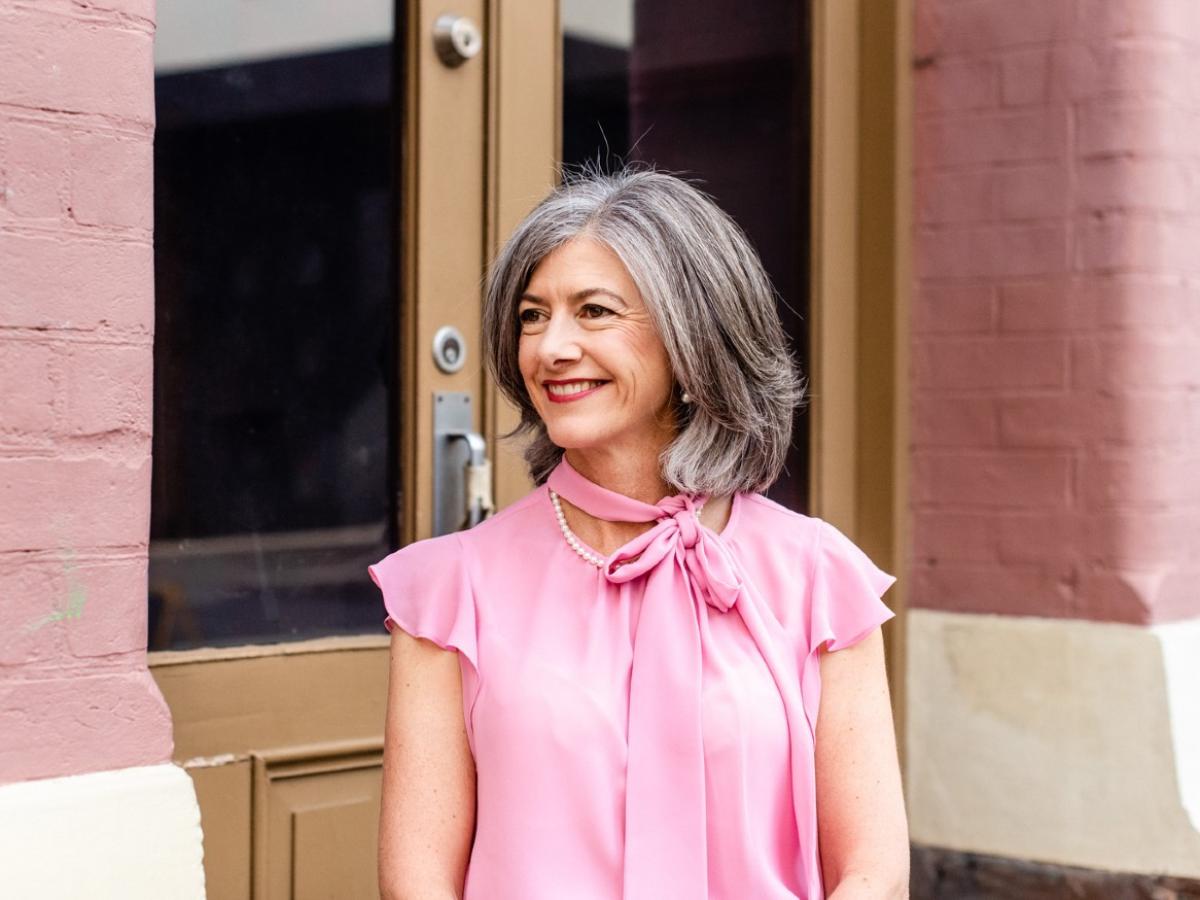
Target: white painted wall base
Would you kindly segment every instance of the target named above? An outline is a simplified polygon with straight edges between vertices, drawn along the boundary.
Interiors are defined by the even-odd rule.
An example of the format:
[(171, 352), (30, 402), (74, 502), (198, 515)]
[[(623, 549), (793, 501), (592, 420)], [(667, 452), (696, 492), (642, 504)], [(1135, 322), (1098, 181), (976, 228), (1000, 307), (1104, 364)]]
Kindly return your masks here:
[(1148, 627), (1043, 618), (961, 614), (911, 609), (907, 624), (908, 684), (906, 789), (912, 840), (927, 845), (1120, 872), (1200, 877), (1200, 622)]
[(45, 900), (205, 900), (200, 816), (192, 781), (182, 768), (170, 764), (0, 785), (0, 895)]

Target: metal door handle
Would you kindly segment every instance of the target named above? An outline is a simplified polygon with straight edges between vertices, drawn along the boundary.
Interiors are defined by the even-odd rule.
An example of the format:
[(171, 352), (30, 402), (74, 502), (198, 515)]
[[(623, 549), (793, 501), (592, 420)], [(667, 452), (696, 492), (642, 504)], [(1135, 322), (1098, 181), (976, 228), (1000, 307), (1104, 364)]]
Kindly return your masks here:
[(472, 430), (470, 394), (461, 392), (437, 392), (434, 399), (434, 536), (473, 527), (494, 512), (491, 487), (491, 464), (487, 457), (486, 441), (479, 433)]

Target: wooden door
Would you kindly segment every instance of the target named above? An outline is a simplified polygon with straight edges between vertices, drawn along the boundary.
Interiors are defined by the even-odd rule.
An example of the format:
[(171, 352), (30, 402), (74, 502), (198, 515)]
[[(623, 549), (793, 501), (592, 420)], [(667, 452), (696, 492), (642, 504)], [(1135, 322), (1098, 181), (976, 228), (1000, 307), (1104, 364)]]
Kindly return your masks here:
[[(501, 505), (529, 489), (515, 456), (493, 441), (514, 419), (484, 379), (479, 342), (481, 281), (486, 259), (507, 231), (553, 183), (557, 146), (557, 5), (464, 0), (451, 8), (425, 0), (318, 2), (222, 0), (219, 12), (197, 0), (161, 2), (157, 51), (155, 437), (150, 569), (150, 665), (174, 718), (175, 758), (193, 776), (201, 808), (209, 898), (376, 897), (376, 842), (388, 647), (382, 604), (365, 567), (402, 544), (433, 534), (434, 406), (439, 392), (471, 397), (471, 422), (497, 453), (495, 496)], [(466, 18), (478, 30), (478, 53), (440, 54), (434, 31), (445, 14)], [(466, 355), (462, 368), (446, 372), (435, 363), (434, 337), (444, 327), (456, 328)]]

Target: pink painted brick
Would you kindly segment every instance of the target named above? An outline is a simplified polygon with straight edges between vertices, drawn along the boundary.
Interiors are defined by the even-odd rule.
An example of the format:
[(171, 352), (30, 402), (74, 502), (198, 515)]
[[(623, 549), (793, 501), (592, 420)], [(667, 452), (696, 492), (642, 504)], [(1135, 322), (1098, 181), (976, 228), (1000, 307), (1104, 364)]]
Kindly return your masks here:
[(1135, 331), (1123, 336), (1083, 336), (1070, 339), (1069, 354), (1070, 381), (1073, 386), (1110, 392), (1121, 392), (1145, 389), (1200, 391), (1200, 341), (1186, 333), (1175, 339), (1142, 334)]
[(914, 266), (917, 277), (921, 279), (981, 277), (988, 273), (971, 255), (971, 229), (960, 227), (949, 227), (935, 230), (926, 228), (918, 231), (915, 236), (914, 249)]
[(1196, 179), (1187, 162), (1179, 159), (1152, 159), (1118, 158), (1083, 161), (1077, 168), (1076, 203), (1080, 209), (1091, 211), (1136, 210), (1179, 212), (1197, 208), (1189, 203)]
[(941, 4), (929, 2), (918, 2), (914, 4), (913, 53), (915, 64), (918, 69), (933, 62), (941, 53)]
[(1039, 47), (1035, 49), (1006, 51), (1001, 58), (1001, 98), (1003, 105), (1011, 107), (1063, 103), (1094, 95), (1097, 91), (1097, 82), (1101, 77), (1101, 66), (1094, 49), (1073, 43)]
[(1004, 398), (999, 401), (1000, 439), (1002, 444), (1015, 447), (1072, 446), (1087, 447), (1141, 447), (1158, 450), (1187, 446), (1187, 420), (1190, 398), (1185, 392), (1134, 392), (1126, 390), (1118, 394), (1100, 393)]
[(1163, 578), (1155, 595), (1151, 612), (1151, 620), (1157, 623), (1189, 621), (1196, 619), (1196, 585), (1200, 583), (1200, 566), (1196, 566), (1194, 555), (1188, 563), (1166, 573)]
[[(1036, 7), (991, 0), (921, 0), (917, 5), (917, 45), (931, 48), (936, 63), (922, 72), (914, 159), (916, 215), (913, 374), (913, 517), (955, 516), (957, 529), (982, 517), (1000, 528), (965, 561), (937, 552), (954, 541), (954, 530), (915, 526), (912, 603), (966, 611), (1069, 616), (1144, 623), (1199, 613), (1200, 556), (1200, 440), (1200, 305), (1200, 158), (1193, 149), (1200, 126), (1200, 104), (1192, 102), (1200, 81), (1200, 5), (1189, 0), (1068, 0)], [(970, 289), (988, 300), (963, 310), (975, 327), (999, 330), (995, 336), (965, 339), (961, 332), (932, 330), (935, 310), (922, 294), (932, 290)], [(960, 89), (970, 99), (968, 78), (953, 84), (945, 73), (951, 63), (964, 73), (998, 65), (1001, 113), (936, 100)], [(971, 410), (994, 406), (999, 448), (947, 448), (985, 432), (969, 425)], [(1048, 341), (1049, 353), (1006, 353), (1017, 338)], [(993, 180), (985, 219), (980, 188), (971, 200), (963, 185)]]
[(1090, 513), (1084, 520), (1083, 542), (1090, 554), (1105, 560), (1106, 564), (1115, 569), (1143, 569), (1162, 565), (1164, 561), (1187, 559), (1197, 549), (1191, 546), (1196, 514), (1178, 509), (1164, 511), (1109, 510)]
[(146, 30), (132, 30), (60, 16), (48, 16), (25, 9), (0, 9), (0, 57), (5, 63), (0, 69), (0, 103), (30, 108), (106, 115), (152, 125), (154, 119), (152, 34)]
[(962, 397), (925, 395), (914, 406), (912, 433), (915, 441), (923, 447), (994, 447), (998, 442), (996, 402), (993, 398), (972, 396)]
[(1057, 218), (1068, 214), (1070, 173), (1065, 166), (1053, 164), (1007, 169), (995, 174), (997, 215), (1007, 220)]
[(1083, 285), (1072, 278), (1056, 278), (1011, 282), (1001, 285), (999, 293), (999, 331), (1009, 333), (1044, 332), (1069, 332), (1080, 329), (1086, 330), (1093, 327), (1095, 318), (1095, 296)]
[(1065, 222), (1019, 226), (965, 227), (922, 231), (917, 234), (915, 263), (918, 276), (924, 278), (1004, 277), (1047, 275), (1065, 272), (1068, 266), (1068, 229)]
[(1118, 389), (1161, 388), (1200, 391), (1200, 337), (1186, 334), (1177, 336), (1134, 333), (1120, 338), (1106, 337), (1085, 343), (1094, 347), (1103, 368), (1096, 373), (1095, 384), (1100, 389)]
[(153, 354), (151, 346), (101, 346), (72, 343), (59, 348), (60, 363), (64, 373), (65, 405), (62, 427), (66, 432), (74, 434), (95, 434), (122, 429), (150, 436), (153, 383)]
[(1090, 321), (1101, 328), (1139, 330), (1177, 329), (1185, 326), (1189, 312), (1200, 308), (1200, 286), (1193, 285), (1166, 274), (1124, 274), (1101, 278), (1088, 278), (1085, 289), (1093, 304), (1094, 315)]
[(1200, 468), (1200, 456), (1194, 450), (1189, 454), (1160, 455), (1149, 461), (1144, 454), (1130, 453), (1120, 456), (1080, 459), (1078, 469), (1078, 491), (1082, 508), (1090, 511), (1108, 509), (1167, 510), (1200, 504), (1200, 478), (1195, 477)]
[(998, 402), (999, 442), (1003, 446), (1018, 449), (1055, 448), (1077, 448), (1083, 446), (1090, 436), (1088, 426), (1094, 411), (1088, 399), (1077, 394), (1050, 394), (1000, 398)]
[(1004, 55), (1001, 68), (1002, 102), (1008, 106), (1014, 106), (1045, 102), (1050, 98), (1051, 86), (1055, 83), (1051, 78), (1051, 51), (1048, 47), (1035, 50), (1014, 52)]
[(988, 565), (960, 563), (943, 563), (935, 566), (915, 568), (910, 581), (910, 607), (940, 609), (965, 613), (1031, 615), (1058, 618), (1068, 618), (1078, 615), (1079, 605), (1075, 598), (1077, 592), (1063, 583), (1067, 576), (1046, 572), (1043, 566)]
[(918, 70), (914, 79), (914, 101), (917, 114), (957, 110), (991, 108), (997, 105), (998, 87), (998, 74), (996, 65), (989, 59), (943, 60)]
[(1189, 219), (1179, 218), (1166, 219), (1147, 213), (1130, 212), (1105, 215), (1097, 220), (1089, 220), (1079, 228), (1075, 262), (1078, 270), (1100, 273), (1127, 271), (1170, 272), (1200, 276), (1200, 253), (1196, 252), (1196, 223)]
[(64, 599), (57, 565), (53, 561), (30, 559), (27, 554), (0, 554), (0, 595), (3, 612), (3, 626), (0, 630), (0, 666), (33, 665), (51, 663), (65, 654), (65, 644), (59, 602)]
[(1012, 338), (944, 339), (918, 340), (913, 345), (913, 370), (915, 385), (920, 389), (955, 390), (986, 390), (1028, 388), (1058, 388), (1066, 385), (1067, 342), (1063, 339), (1045, 338)]
[(1200, 8), (1190, 0), (1091, 0), (1079, 0), (1078, 20), (1078, 34), (1082, 39), (1110, 41), (1115, 38), (1142, 36), (1160, 36), (1173, 37), (1200, 33)]
[(916, 222), (923, 224), (983, 223), (993, 218), (994, 212), (992, 199), (996, 177), (990, 170), (954, 170), (950, 171), (923, 172), (918, 176), (914, 192), (916, 204)]
[(960, 512), (965, 507), (981, 510), (1019, 509), (1024, 508), (1065, 509), (1068, 503), (1072, 468), (1069, 456), (1061, 453), (936, 451), (922, 450), (914, 454), (914, 492), (916, 504), (924, 505), (955, 506)]
[(1080, 104), (1075, 152), (1082, 157), (1119, 154), (1147, 154), (1178, 155), (1181, 148), (1189, 146), (1198, 129), (1198, 116), (1195, 110), (1178, 106), (1154, 97), (1104, 97)]
[(63, 575), (69, 591), (68, 601), (79, 614), (63, 621), (66, 640), (72, 654), (80, 658), (106, 656), (144, 651), (147, 645), (147, 564), (145, 555), (132, 558), (119, 558), (108, 562), (92, 561), (75, 565)]
[(26, 677), (0, 683), (0, 783), (169, 762), (173, 748), (169, 711), (150, 673), (143, 667), (132, 671), (58, 674), (43, 678)]
[(980, 254), (989, 266), (988, 274), (1003, 277), (1041, 275), (1065, 271), (1068, 265), (1069, 251), (1069, 235), (1066, 223), (1044, 224), (998, 228), (978, 233), (972, 249)]
[(1192, 445), (1188, 429), (1189, 412), (1196, 404), (1194, 395), (1186, 391), (1161, 392), (1157, 391), (1136, 392), (1126, 391), (1117, 396), (1105, 395), (1099, 401), (1100, 420), (1093, 425), (1095, 434), (1103, 446), (1124, 447), (1141, 447), (1151, 454), (1168, 450), (1180, 450)]
[(1102, 84), (1105, 90), (1139, 96), (1154, 94), (1173, 100), (1191, 103), (1193, 88), (1190, 78), (1192, 66), (1188, 50), (1182, 41), (1166, 43), (1160, 38), (1114, 42), (1108, 49), (1102, 73)]
[[(1200, 160), (1191, 157), (1184, 162), (1183, 167), (1187, 177), (1186, 206), (1188, 210), (1200, 209)], [(1200, 82), (1200, 70), (1197, 74), (1197, 81)], [(1200, 69), (1200, 62), (1197, 67)]]
[(913, 553), (919, 565), (936, 565), (944, 561), (973, 562), (997, 562), (997, 540), (995, 532), (995, 516), (978, 514), (960, 514), (940, 511), (915, 512), (913, 516)]
[(0, 552), (54, 548), (68, 553), (79, 549), (111, 546), (144, 547), (148, 540), (151, 465), (148, 452), (123, 462), (104, 458), (0, 459), (0, 509), (5, 510), (0, 520)]
[(915, 151), (921, 164), (931, 168), (974, 164), (1065, 159), (1068, 151), (1067, 109), (1050, 109), (918, 120), (915, 135)]
[(68, 170), (67, 136), (63, 130), (20, 122), (0, 122), (0, 145), (3, 149), (0, 158), (0, 166), (5, 172), (3, 191), (8, 210), (18, 217), (57, 219), (63, 214), (64, 175)]
[(968, 3), (944, 4), (940, 10), (942, 52), (967, 54), (988, 52), (1009, 47), (1053, 42), (1072, 37), (1074, 0), (978, 0)]
[(1033, 513), (1017, 512), (996, 516), (993, 525), (996, 541), (996, 551), (999, 561), (1005, 565), (1026, 566), (1030, 564), (1059, 564), (1079, 559), (1085, 554), (1086, 518), (1077, 512), (1069, 510), (1057, 511), (1052, 510)]
[(152, 145), (149, 137), (131, 138), (108, 133), (78, 132), (72, 136), (70, 192), (73, 218), (80, 224), (130, 227), (148, 230), (152, 227), (153, 211), (153, 170)]
[(56, 368), (53, 350), (45, 344), (22, 340), (0, 340), (0, 439), (52, 431), (56, 421)]
[(94, 329), (104, 326), (152, 333), (154, 312), (153, 249), (148, 242), (101, 241), (20, 235), (0, 232), (0, 316), (0, 324), (12, 327), (69, 329)]
[(1152, 571), (1121, 570), (1105, 569), (1095, 571), (1085, 569), (1081, 574), (1076, 587), (1080, 617), (1102, 621), (1132, 624), (1151, 624), (1155, 622), (1154, 599), (1160, 580), (1159, 574)]
[(88, 0), (88, 8), (96, 10), (112, 11), (136, 19), (140, 19), (151, 25), (156, 21), (156, 0)]
[(920, 285), (913, 307), (913, 328), (916, 333), (944, 333), (987, 332), (993, 330), (995, 314), (995, 289), (990, 283), (982, 282), (941, 284), (926, 282)]

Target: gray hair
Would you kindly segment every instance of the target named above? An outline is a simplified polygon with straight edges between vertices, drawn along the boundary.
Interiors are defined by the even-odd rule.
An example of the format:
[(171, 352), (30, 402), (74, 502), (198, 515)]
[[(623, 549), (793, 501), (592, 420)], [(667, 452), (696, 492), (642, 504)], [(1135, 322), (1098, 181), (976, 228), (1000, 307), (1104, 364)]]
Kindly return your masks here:
[[(503, 393), (520, 411), (521, 423), (503, 439), (533, 433), (523, 454), (534, 484), (542, 485), (564, 452), (554, 444), (527, 393), (518, 363), (519, 302), (537, 265), (551, 252), (575, 237), (587, 236), (606, 245), (619, 257), (642, 294), (653, 325), (671, 362), (677, 384), (672, 399), (680, 431), (660, 455), (661, 477), (675, 491), (714, 495), (764, 491), (780, 476), (790, 444), (794, 409), (805, 402), (806, 382), (790, 352), (776, 307), (776, 295), (759, 258), (740, 227), (710, 197), (680, 178), (650, 169), (626, 168), (612, 174), (584, 172), (568, 176), (520, 223), (494, 261), (487, 278), (482, 324), (486, 368)], [(684, 389), (692, 399), (687, 405), (678, 399)]]

